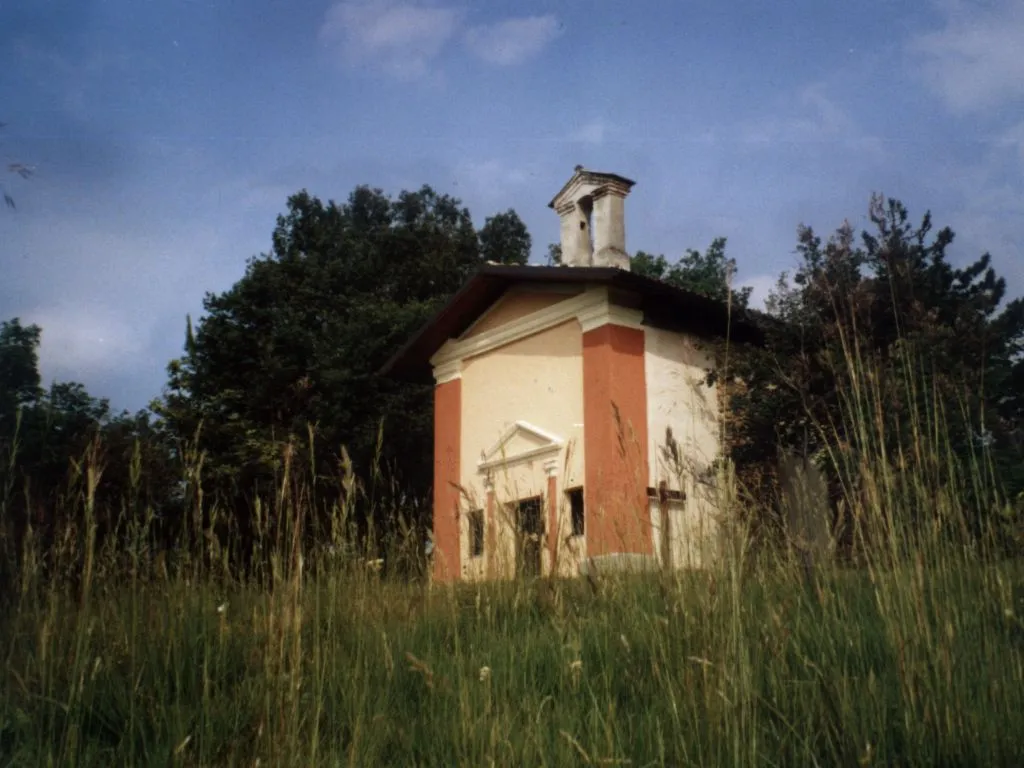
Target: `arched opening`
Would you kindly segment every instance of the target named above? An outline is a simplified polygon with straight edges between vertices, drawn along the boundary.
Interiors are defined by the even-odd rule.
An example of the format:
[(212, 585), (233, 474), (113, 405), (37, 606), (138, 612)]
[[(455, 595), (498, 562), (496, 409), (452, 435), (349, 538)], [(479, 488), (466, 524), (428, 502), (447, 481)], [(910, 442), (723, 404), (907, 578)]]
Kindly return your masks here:
[(586, 195), (577, 200), (577, 205), (580, 211), (580, 224), (581, 236), (585, 231), (585, 241), (588, 245), (587, 252), (591, 254), (593, 253), (594, 244), (592, 222), (593, 206), (593, 199), (590, 195)]

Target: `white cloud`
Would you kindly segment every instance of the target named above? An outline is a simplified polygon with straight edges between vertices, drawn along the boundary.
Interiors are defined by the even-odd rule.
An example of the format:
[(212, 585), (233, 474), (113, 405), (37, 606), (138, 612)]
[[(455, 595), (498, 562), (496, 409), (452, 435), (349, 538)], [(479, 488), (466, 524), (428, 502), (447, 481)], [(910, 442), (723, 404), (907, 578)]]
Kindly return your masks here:
[(464, 159), (458, 162), (453, 171), (457, 195), (489, 205), (498, 205), (508, 201), (511, 189), (520, 189), (529, 184), (538, 174), (538, 169), (532, 164), (515, 164), (494, 158), (483, 160)]
[(866, 134), (832, 96), (828, 94), (824, 86), (816, 84), (806, 87), (798, 93), (793, 103), (785, 105), (783, 111), (795, 116), (785, 118), (767, 117), (740, 127), (739, 138), (743, 144), (802, 144), (826, 142), (838, 143), (880, 157), (884, 152), (883, 142), (877, 137)]
[(432, 73), (434, 64), (445, 48), (457, 36), (462, 34), (469, 51), (484, 62), (501, 66), (515, 65), (534, 57), (560, 34), (560, 25), (554, 15), (507, 18), (494, 23), (465, 27), (463, 12), (455, 7), (417, 0), (340, 0), (328, 8), (318, 32), (321, 43), (338, 52), (349, 66), (368, 66), (378, 68), (399, 79), (416, 80)]
[(998, 0), (992, 3), (958, 1), (945, 6), (945, 26), (941, 30), (917, 35), (908, 44), (909, 51), (918, 58), (926, 81), (951, 109), (957, 112), (977, 111), (1024, 98), (1024, 4), (1018, 0)]
[(460, 14), (456, 9), (382, 0), (346, 0), (329, 7), (319, 31), (320, 40), (328, 45), (337, 47), (350, 64), (369, 64), (381, 67), (390, 74), (402, 79), (414, 79), (424, 76), (445, 45), (456, 33), (460, 24)]
[(471, 52), (487, 63), (505, 66), (519, 64), (536, 56), (561, 33), (560, 25), (554, 15), (546, 15), (507, 19), (493, 24), (474, 26), (466, 31), (466, 42)]
[(28, 313), (25, 321), (37, 324), (43, 329), (40, 350), (40, 363), (44, 381), (92, 379), (99, 374), (114, 372), (125, 367), (126, 362), (148, 356), (148, 328), (142, 328), (130, 318), (105, 306), (76, 303), (72, 306), (54, 306)]
[[(722, 131), (741, 146), (774, 148), (789, 145), (825, 148), (836, 147), (836, 157), (854, 154), (868, 161), (877, 162), (884, 160), (887, 154), (885, 139), (864, 130), (843, 107), (840, 101), (823, 85), (814, 83), (796, 93), (787, 95), (771, 112), (759, 118), (728, 127)], [(702, 140), (713, 143), (717, 140), (712, 135)]]

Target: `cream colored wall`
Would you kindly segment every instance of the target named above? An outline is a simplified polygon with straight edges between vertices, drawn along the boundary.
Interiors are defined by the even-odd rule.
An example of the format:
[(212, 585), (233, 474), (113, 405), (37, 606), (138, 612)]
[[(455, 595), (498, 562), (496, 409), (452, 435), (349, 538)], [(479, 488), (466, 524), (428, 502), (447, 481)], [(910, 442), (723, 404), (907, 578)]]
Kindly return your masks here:
[(519, 319), (525, 316), (558, 303), (571, 296), (579, 294), (583, 290), (577, 286), (569, 286), (563, 291), (527, 289), (512, 290), (483, 315), (463, 334), (462, 338), (470, 338)]
[[(669, 524), (670, 548), (668, 552), (672, 568), (705, 568), (713, 564), (718, 555), (720, 524), (715, 503), (714, 490), (708, 486), (699, 483), (691, 486), (684, 501), (669, 500), (666, 505)], [(661, 547), (664, 533), (663, 515), (659, 501), (651, 500), (651, 515), (655, 551), (660, 559), (663, 551)]]
[[(645, 374), (647, 385), (649, 485), (656, 488), (660, 480), (666, 480), (672, 490), (684, 490), (680, 483), (683, 477), (710, 464), (718, 455), (719, 447), (717, 394), (715, 388), (704, 385), (705, 375), (713, 360), (710, 350), (702, 349), (699, 340), (689, 335), (646, 326), (645, 331)], [(669, 426), (680, 449), (684, 465), (677, 467), (665, 459), (666, 431)]]
[[(674, 567), (701, 567), (709, 562), (709, 548), (717, 537), (717, 516), (706, 486), (697, 480), (697, 475), (706, 470), (719, 454), (718, 399), (716, 389), (703, 384), (707, 369), (713, 365), (712, 351), (703, 347), (699, 339), (687, 334), (647, 327), (645, 331), (645, 373), (648, 390), (649, 485), (655, 488), (664, 480), (672, 490), (686, 493), (686, 502), (668, 502), (667, 509), (671, 560)], [(656, 549), (659, 554), (665, 521), (658, 504), (652, 501), (651, 509)], [(680, 463), (676, 464), (665, 456), (666, 431), (669, 427), (679, 448)]]
[[(548, 478), (544, 465), (551, 457), (557, 460), (556, 478), (560, 500), (565, 488), (582, 484), (584, 475), (583, 428), (582, 331), (576, 319), (462, 362), (462, 419), (461, 462), (462, 484), (473, 507), (486, 508), (485, 477), (477, 471), (482, 452), (490, 450), (510, 425), (523, 420), (566, 441), (560, 452), (496, 470), (492, 474), (496, 501), (497, 529), (493, 541), (498, 545), (481, 558), (468, 558), (468, 517), (462, 516), (462, 559), (465, 579), (483, 578), (492, 566), (495, 576), (511, 576), (514, 572), (514, 521), (500, 511), (501, 503), (540, 495), (547, 496)], [(559, 517), (559, 539), (560, 543), (572, 532), (567, 503)], [(559, 573), (572, 573), (573, 564), (560, 557)], [(551, 567), (548, 546), (544, 547), (542, 569), (547, 573)], [(549, 519), (545, 503), (545, 522)], [(488, 544), (493, 540), (485, 535)]]

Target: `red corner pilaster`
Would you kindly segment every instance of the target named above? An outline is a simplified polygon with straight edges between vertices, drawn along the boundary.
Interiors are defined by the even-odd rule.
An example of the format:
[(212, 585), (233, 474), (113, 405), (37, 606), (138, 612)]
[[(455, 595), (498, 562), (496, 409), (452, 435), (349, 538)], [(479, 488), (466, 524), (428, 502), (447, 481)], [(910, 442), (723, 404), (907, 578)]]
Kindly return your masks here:
[(648, 467), (647, 404), (644, 358), (644, 330), (608, 324), (583, 333), (584, 428), (586, 536), (588, 557), (619, 552), (651, 554), (653, 543), (647, 496)]
[(434, 548), (433, 555), (433, 578), (441, 582), (458, 580), (461, 574), (459, 520), (460, 497), (458, 486), (460, 482), (461, 418), (461, 378), (436, 385), (434, 396), (434, 444), (433, 523)]

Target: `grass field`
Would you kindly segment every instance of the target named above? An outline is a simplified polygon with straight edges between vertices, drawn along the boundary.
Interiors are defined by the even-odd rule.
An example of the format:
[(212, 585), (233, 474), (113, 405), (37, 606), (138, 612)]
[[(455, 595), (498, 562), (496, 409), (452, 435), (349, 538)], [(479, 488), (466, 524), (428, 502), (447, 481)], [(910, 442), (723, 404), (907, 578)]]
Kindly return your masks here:
[(559, 582), (541, 581), (444, 588), (383, 583), (369, 574), (337, 572), (282, 580), (271, 592), (213, 578), (98, 582), (77, 598), (56, 589), (16, 606), (0, 628), (5, 680), (0, 692), (0, 756), (4, 765), (437, 765), (1024, 765), (1024, 570), (1017, 564), (982, 565), (961, 549), (892, 569), (821, 570), (811, 575), (780, 563), (725, 567), (707, 574), (664, 574)]
[[(92, 765), (271, 766), (669, 766), (1024, 765), (1024, 561), (1006, 559), (997, 538), (970, 529), (984, 503), (988, 520), (1016, 520), (983, 456), (967, 462), (953, 457), (939, 416), (914, 423), (895, 454), (886, 436), (886, 400), (867, 374), (854, 380), (843, 412), (848, 424), (828, 461), (845, 483), (847, 516), (865, 523), (858, 567), (842, 567), (822, 556), (813, 563), (776, 547), (754, 550), (743, 526), (727, 526), (725, 555), (708, 571), (450, 586), (398, 582), (378, 575), (361, 558), (327, 567), (303, 567), (297, 537), (270, 548), (272, 568), (257, 580), (238, 580), (211, 560), (158, 567), (141, 546), (93, 552), (91, 499), (98, 471), (92, 467), (67, 519), (79, 520), (71, 579), (40, 579), (31, 547), (25, 547), (13, 599), (0, 615), (0, 766)], [(304, 517), (282, 483), (277, 518)], [(733, 520), (740, 495), (725, 481), (721, 509)], [(144, 525), (133, 540), (145, 543)]]

